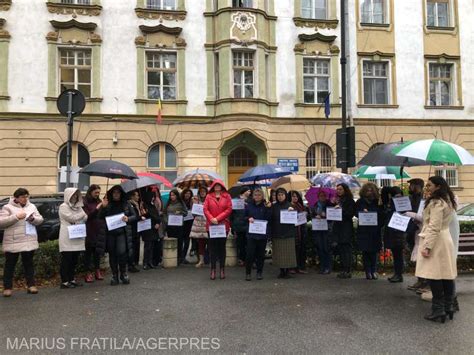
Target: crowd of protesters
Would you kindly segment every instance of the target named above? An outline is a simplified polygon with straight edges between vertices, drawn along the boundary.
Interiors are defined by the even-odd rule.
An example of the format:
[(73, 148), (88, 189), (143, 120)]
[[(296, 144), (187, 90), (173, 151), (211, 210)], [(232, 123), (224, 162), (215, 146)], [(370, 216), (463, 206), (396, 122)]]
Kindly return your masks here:
[[(140, 246), (143, 241), (142, 271), (160, 267), (163, 255), (163, 237), (177, 238), (177, 264), (188, 264), (188, 252), (197, 256), (196, 269), (210, 263), (210, 280), (225, 279), (226, 241), (231, 229), (236, 239), (238, 264), (245, 268), (245, 280), (252, 281), (252, 270), (256, 268), (256, 280), (262, 280), (267, 244), (271, 240), (273, 265), (279, 268), (278, 278), (291, 278), (294, 274), (307, 274), (306, 245), (310, 238), (318, 257), (320, 274), (327, 275), (333, 271), (333, 256), (339, 255), (341, 270), (336, 276), (341, 279), (352, 278), (353, 248), (360, 249), (366, 280), (375, 280), (379, 278), (377, 271), (379, 253), (383, 248), (391, 250), (395, 274), (387, 279), (392, 283), (403, 282), (406, 249), (411, 251), (411, 261), (416, 262), (416, 283), (408, 288), (412, 290), (432, 290), (432, 312), (425, 319), (443, 322), (458, 309), (454, 283), (456, 276), (456, 232), (456, 202), (446, 180), (434, 175), (425, 183), (420, 179), (409, 180), (409, 195), (412, 209), (402, 214), (411, 218), (405, 232), (391, 227), (389, 222), (396, 211), (394, 198), (404, 196), (400, 187), (378, 187), (370, 182), (363, 185), (356, 202), (349, 187), (343, 183), (336, 186), (336, 198), (329, 198), (324, 190), (320, 190), (317, 201), (313, 206), (306, 206), (300, 192), (279, 188), (271, 192), (267, 202), (263, 189), (243, 187), (235, 205), (223, 182), (216, 179), (210, 187), (200, 185), (195, 196), (191, 189), (171, 190), (165, 205), (157, 188), (144, 188), (126, 194), (120, 185), (112, 186), (101, 199), (101, 188), (97, 185), (90, 186), (85, 197), (77, 188), (67, 188), (64, 193), (64, 203), (59, 207), (60, 228), (59, 239), (61, 288), (68, 289), (82, 286), (76, 274), (80, 253), (84, 254), (85, 283), (104, 279), (100, 266), (101, 257), (107, 252), (111, 271), (111, 285), (130, 284), (129, 272), (139, 272)], [(38, 293), (34, 277), (33, 253), (39, 247), (35, 228), (43, 222), (43, 218), (28, 198), (29, 194), (25, 188), (18, 188), (0, 212), (0, 228), (4, 229), (3, 250), (5, 254), (4, 283), (4, 297), (12, 296), (14, 268), (21, 254), (29, 294)], [(327, 229), (308, 229), (306, 223), (290, 224), (281, 217), (286, 210), (305, 214), (307, 221), (326, 220)], [(361, 213), (376, 214), (376, 224), (354, 226), (354, 219)], [(327, 221), (328, 208), (341, 209), (342, 219)], [(72, 237), (71, 226), (85, 225), (83, 238)], [(119, 226), (112, 228), (106, 220), (120, 215)], [(258, 222), (264, 229), (258, 232), (249, 227)], [(149, 222), (148, 228), (139, 228), (143, 222)]]

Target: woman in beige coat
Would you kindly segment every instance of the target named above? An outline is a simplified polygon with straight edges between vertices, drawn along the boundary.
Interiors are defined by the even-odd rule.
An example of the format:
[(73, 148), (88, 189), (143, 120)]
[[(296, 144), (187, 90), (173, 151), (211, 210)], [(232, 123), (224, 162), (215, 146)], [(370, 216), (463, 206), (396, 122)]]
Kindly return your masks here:
[(5, 254), (4, 281), (4, 289), (3, 293), (4, 297), (8, 297), (12, 296), (13, 278), (16, 264), (21, 254), (27, 285), (27, 292), (31, 294), (35, 294), (39, 292), (35, 286), (33, 261), (34, 251), (39, 248), (38, 239), (35, 227), (43, 223), (43, 218), (39, 213), (35, 205), (28, 201), (29, 193), (25, 188), (19, 188), (14, 193), (14, 195), (6, 205), (0, 210), (0, 229), (4, 229), (3, 246), (3, 250)]
[(74, 288), (83, 285), (75, 280), (75, 271), (80, 253), (85, 250), (85, 234), (83, 238), (77, 238), (71, 239), (68, 227), (77, 224), (84, 224), (87, 220), (87, 215), (83, 209), (83, 201), (81, 193), (77, 188), (67, 188), (64, 192), (64, 203), (60, 205), (59, 210), (60, 224), (59, 247), (61, 258), (60, 272), (61, 276), (61, 289)]
[(453, 194), (445, 180), (441, 177), (437, 176), (429, 177), (426, 187), (430, 197), (426, 200), (423, 215), (423, 226), (419, 235), (420, 241), (418, 252), (416, 268), (416, 276), (429, 280), (430, 286), (433, 294), (432, 305), (432, 313), (426, 316), (425, 319), (433, 321), (441, 321), (443, 324), (447, 315), (453, 320), (454, 279), (457, 277), (457, 270), (453, 242), (449, 229), (450, 224), (453, 212), (456, 208), (456, 203)]

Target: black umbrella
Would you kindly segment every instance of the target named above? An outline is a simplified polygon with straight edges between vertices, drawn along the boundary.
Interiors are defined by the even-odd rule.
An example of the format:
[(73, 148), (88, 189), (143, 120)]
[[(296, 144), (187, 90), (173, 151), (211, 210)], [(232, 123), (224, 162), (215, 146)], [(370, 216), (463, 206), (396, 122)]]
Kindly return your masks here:
[(112, 160), (98, 160), (86, 166), (78, 172), (84, 174), (91, 176), (99, 176), (114, 179), (137, 179), (138, 177), (132, 169), (128, 165)]
[(419, 166), (430, 165), (429, 163), (423, 160), (404, 157), (398, 156), (392, 153), (393, 149), (404, 143), (402, 142), (394, 142), (392, 143), (382, 144), (371, 150), (358, 162), (358, 165), (375, 166), (393, 166), (404, 167)]
[(126, 181), (121, 184), (123, 190), (127, 193), (131, 191), (139, 189), (150, 186), (155, 186), (161, 184), (162, 182), (156, 179), (149, 177), (143, 176), (141, 176), (136, 179)]

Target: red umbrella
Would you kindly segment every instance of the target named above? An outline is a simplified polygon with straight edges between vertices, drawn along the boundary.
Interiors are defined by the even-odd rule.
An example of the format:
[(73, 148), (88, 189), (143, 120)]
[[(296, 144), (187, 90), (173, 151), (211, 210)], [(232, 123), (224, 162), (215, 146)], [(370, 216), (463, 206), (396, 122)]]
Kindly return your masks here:
[(173, 186), (170, 181), (163, 177), (157, 174), (152, 173), (148, 172), (140, 172), (136, 174), (139, 176), (148, 177), (149, 177), (159, 181), (164, 184), (164, 186), (171, 188), (173, 187)]

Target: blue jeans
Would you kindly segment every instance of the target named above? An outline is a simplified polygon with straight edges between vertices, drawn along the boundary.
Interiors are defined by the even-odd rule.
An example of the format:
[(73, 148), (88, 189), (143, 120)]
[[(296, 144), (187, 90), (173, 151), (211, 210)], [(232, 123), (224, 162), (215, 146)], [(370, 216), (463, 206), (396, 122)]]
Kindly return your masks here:
[(319, 259), (320, 263), (320, 271), (331, 271), (332, 267), (332, 260), (331, 247), (329, 237), (329, 233), (324, 231), (313, 231), (313, 239), (314, 243), (313, 244), (317, 246)]

